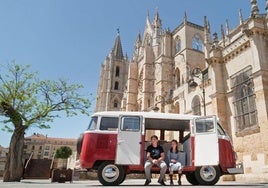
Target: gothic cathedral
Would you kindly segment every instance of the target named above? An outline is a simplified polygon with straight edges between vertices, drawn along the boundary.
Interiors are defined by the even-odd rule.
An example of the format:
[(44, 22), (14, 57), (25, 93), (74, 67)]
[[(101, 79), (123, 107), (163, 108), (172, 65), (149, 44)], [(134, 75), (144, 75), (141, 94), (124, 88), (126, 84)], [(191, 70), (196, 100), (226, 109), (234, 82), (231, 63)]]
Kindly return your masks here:
[(144, 33), (137, 36), (134, 52), (131, 58), (124, 57), (119, 32), (116, 38), (114, 46), (111, 52), (106, 58), (102, 67), (99, 82), (96, 107), (95, 111), (148, 111), (203, 115), (218, 115), (222, 124), (232, 139), (239, 161), (243, 162), (245, 174), (235, 176), (241, 180), (251, 180), (268, 181), (268, 70), (268, 0), (266, 2), (265, 13), (260, 13), (256, 0), (250, 0), (251, 9), (250, 16), (244, 19), (240, 10), (239, 15), (240, 23), (234, 28), (229, 28), (228, 19), (223, 27), (222, 24), (220, 34), (210, 32), (210, 24), (205, 16), (203, 26), (188, 21), (186, 13), (181, 24), (173, 30), (163, 30), (161, 20), (158, 12), (156, 12), (152, 21), (147, 15)]

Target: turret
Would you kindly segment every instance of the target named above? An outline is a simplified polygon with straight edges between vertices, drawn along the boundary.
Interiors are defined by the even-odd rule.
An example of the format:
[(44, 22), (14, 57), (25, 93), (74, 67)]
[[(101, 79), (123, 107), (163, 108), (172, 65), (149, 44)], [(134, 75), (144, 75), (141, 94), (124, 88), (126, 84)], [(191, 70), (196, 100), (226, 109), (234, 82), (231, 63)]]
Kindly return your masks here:
[(155, 56), (158, 56), (160, 51), (160, 47), (161, 33), (161, 19), (160, 19), (158, 11), (156, 11), (152, 24), (153, 29), (152, 38), (152, 45)]
[(257, 5), (257, 0), (251, 0), (251, 17), (254, 17), (252, 18), (256, 17), (257, 14), (259, 14), (259, 9)]
[(161, 23), (161, 19), (160, 19), (158, 11), (156, 11), (152, 25), (154, 30), (153, 33), (153, 43), (152, 45), (154, 46), (159, 45), (160, 41), (161, 25), (162, 27)]

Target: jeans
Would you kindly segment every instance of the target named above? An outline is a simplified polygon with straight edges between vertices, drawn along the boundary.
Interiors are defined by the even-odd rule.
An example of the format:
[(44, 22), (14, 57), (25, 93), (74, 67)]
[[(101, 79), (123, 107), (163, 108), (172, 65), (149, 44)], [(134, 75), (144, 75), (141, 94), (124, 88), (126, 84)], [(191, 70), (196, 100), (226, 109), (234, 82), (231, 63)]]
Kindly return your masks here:
[(182, 169), (182, 166), (180, 162), (176, 162), (178, 163), (171, 163), (169, 164), (170, 168), (170, 172), (171, 171), (174, 172), (172, 171), (177, 171)]
[[(151, 161), (147, 160), (145, 163), (144, 167), (145, 171), (145, 175), (147, 180), (151, 181), (151, 169), (153, 165), (154, 165)], [(162, 181), (165, 175), (167, 167), (166, 163), (163, 161), (158, 162), (160, 163), (155, 164), (156, 165), (161, 168), (160, 173), (159, 181)]]

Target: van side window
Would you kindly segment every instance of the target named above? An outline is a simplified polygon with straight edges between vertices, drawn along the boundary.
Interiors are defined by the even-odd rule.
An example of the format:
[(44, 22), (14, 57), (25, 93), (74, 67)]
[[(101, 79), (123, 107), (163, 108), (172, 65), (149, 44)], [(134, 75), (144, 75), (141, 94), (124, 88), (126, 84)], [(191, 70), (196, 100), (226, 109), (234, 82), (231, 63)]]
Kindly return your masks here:
[(95, 130), (97, 126), (97, 117), (92, 117), (90, 123), (88, 127), (88, 130)]
[(118, 118), (114, 117), (102, 117), (101, 119), (100, 126), (100, 130), (106, 130), (113, 131), (117, 130), (118, 126)]
[(214, 125), (212, 119), (199, 119), (201, 120), (196, 120), (196, 133), (203, 133), (214, 132)]
[(140, 129), (140, 118), (138, 117), (123, 117), (122, 119), (121, 130), (126, 131), (139, 131)]

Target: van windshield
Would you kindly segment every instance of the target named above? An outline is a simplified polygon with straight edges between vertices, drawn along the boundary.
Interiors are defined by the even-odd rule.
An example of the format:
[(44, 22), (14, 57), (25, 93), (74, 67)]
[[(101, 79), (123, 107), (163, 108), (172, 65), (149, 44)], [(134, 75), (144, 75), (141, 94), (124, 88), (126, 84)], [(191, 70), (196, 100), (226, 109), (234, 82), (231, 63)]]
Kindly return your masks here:
[(97, 117), (92, 117), (90, 123), (88, 127), (88, 130), (95, 130), (97, 126)]
[(100, 126), (100, 130), (116, 131), (118, 128), (118, 122), (119, 118), (117, 117), (102, 117), (101, 119)]

